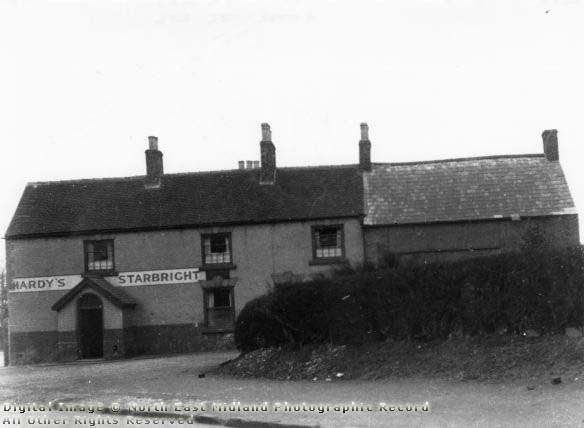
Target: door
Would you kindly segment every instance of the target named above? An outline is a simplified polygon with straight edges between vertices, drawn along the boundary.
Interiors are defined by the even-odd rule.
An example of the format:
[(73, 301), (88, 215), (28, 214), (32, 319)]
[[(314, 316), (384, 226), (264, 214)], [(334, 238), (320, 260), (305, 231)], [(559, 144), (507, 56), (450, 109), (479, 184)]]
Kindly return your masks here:
[(86, 359), (103, 358), (103, 307), (101, 299), (96, 294), (85, 294), (78, 300), (78, 328), (79, 342), (81, 358)]

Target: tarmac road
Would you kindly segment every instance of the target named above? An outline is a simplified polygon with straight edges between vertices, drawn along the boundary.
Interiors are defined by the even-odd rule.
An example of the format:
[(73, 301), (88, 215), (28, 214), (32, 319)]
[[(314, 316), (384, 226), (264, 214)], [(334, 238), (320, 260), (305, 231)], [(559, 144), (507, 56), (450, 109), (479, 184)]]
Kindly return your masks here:
[[(0, 369), (0, 402), (20, 405), (62, 402), (86, 406), (78, 414), (90, 417), (87, 406), (101, 404), (106, 407), (119, 407), (116, 416), (140, 418), (141, 412), (149, 412), (151, 418), (159, 418), (163, 423), (148, 426), (176, 426), (176, 415), (216, 417), (224, 421), (233, 419), (327, 427), (446, 426), (459, 427), (506, 426), (521, 427), (584, 426), (584, 387), (580, 380), (565, 379), (561, 385), (515, 382), (493, 384), (425, 379), (408, 379), (367, 381), (337, 380), (331, 382), (289, 381), (274, 381), (259, 379), (236, 379), (215, 375), (198, 376), (217, 364), (237, 355), (232, 353), (202, 353), (170, 357), (101, 362), (85, 362), (57, 365), (8, 367)], [(408, 405), (419, 405), (418, 411), (408, 411)], [(134, 419), (128, 426), (137, 426)], [(429, 410), (422, 408), (428, 402)], [(40, 414), (32, 411), (25, 415)], [(14, 410), (5, 413), (15, 414)]]

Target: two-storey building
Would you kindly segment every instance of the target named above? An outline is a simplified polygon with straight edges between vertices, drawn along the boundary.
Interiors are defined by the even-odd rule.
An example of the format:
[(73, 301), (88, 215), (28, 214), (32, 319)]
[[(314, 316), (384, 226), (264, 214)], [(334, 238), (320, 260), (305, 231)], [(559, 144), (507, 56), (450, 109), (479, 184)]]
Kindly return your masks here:
[(36, 183), (27, 186), (6, 235), (7, 273), (11, 286), (9, 297), (10, 325), (10, 362), (17, 363), (194, 351), (217, 347), (230, 342), (236, 314), (247, 301), (265, 292), (274, 281), (291, 273), (309, 276), (339, 264), (363, 262), (362, 216), (363, 212), (362, 179), (358, 166), (276, 168), (276, 152), (268, 125), (264, 124), (260, 146), (262, 166), (224, 171), (178, 174), (163, 174), (163, 157), (155, 137), (151, 137), (146, 155), (147, 176)]
[(440, 258), (458, 258), (516, 250), (522, 246), (527, 235), (535, 226), (551, 245), (573, 245), (579, 242), (577, 214), (560, 165), (556, 131), (544, 131), (544, 154), (473, 158), (411, 163), (372, 163), (368, 126), (362, 123), (358, 162), (354, 165), (288, 168), (276, 167), (276, 151), (268, 124), (262, 124), (261, 163), (249, 162), (233, 170), (166, 175), (157, 137), (149, 137), (145, 176), (28, 183), (6, 235), (7, 273), (9, 284), (9, 355), (11, 364), (61, 360), (126, 357), (134, 355), (199, 351), (231, 345), (235, 316), (246, 303), (279, 281), (302, 280), (347, 264), (354, 266), (368, 262), (376, 264), (406, 258), (423, 262)]

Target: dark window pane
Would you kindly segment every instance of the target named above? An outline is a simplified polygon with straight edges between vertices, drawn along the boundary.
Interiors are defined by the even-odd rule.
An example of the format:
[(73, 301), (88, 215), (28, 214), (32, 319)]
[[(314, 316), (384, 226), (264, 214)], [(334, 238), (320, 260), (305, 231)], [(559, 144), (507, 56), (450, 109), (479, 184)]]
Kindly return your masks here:
[(204, 264), (231, 263), (231, 255), (229, 249), (229, 236), (224, 234), (218, 234), (214, 235), (211, 235), (204, 238)]
[(114, 268), (113, 252), (113, 241), (92, 241), (86, 243), (86, 250), (87, 270), (90, 271), (110, 270)]
[(338, 228), (327, 228), (319, 230), (319, 238), (318, 243), (320, 248), (329, 247), (337, 247), (337, 234)]
[(223, 235), (214, 235), (210, 237), (210, 249), (211, 253), (223, 253), (227, 252), (227, 237)]
[(211, 307), (231, 307), (230, 290), (228, 289), (217, 289), (212, 291), (212, 303)]
[(342, 228), (338, 227), (324, 227), (315, 230), (315, 252), (317, 258), (336, 257), (342, 257)]
[(94, 243), (94, 260), (97, 261), (101, 261), (108, 260), (108, 243), (104, 242), (99, 242), (99, 241)]

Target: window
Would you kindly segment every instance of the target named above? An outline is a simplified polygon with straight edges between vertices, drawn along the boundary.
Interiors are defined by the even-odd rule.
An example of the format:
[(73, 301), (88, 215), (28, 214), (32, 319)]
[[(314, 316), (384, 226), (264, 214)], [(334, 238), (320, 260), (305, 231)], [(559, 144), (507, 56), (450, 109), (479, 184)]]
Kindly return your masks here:
[(114, 255), (113, 240), (100, 240), (98, 241), (85, 241), (85, 254), (86, 272), (95, 272), (114, 271)]
[(231, 308), (231, 299), (230, 290), (225, 288), (218, 288), (220, 289), (215, 289), (211, 291), (208, 295), (209, 299), (209, 307), (214, 309), (221, 308)]
[(214, 329), (229, 330), (233, 330), (234, 318), (233, 287), (218, 287), (216, 288), (209, 288), (205, 290), (205, 299), (206, 319), (207, 327)]
[(323, 226), (313, 227), (313, 255), (314, 259), (338, 259), (344, 257), (343, 229), (342, 225), (336, 225), (334, 226)]
[(229, 233), (220, 233), (216, 234), (202, 235), (203, 251), (203, 265), (218, 264), (232, 264), (231, 249), (231, 237)]

